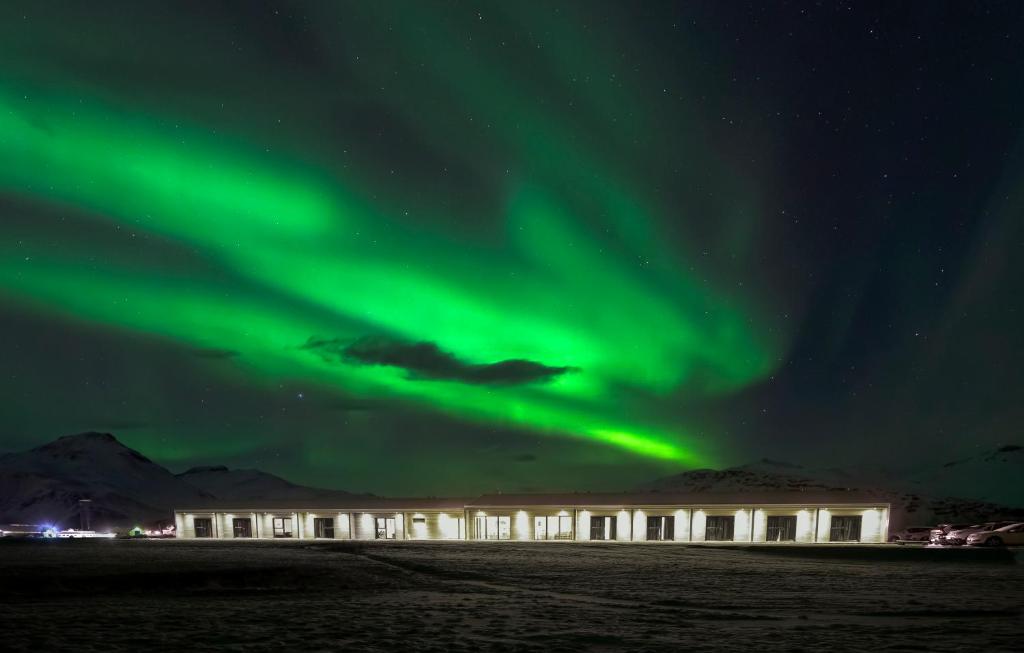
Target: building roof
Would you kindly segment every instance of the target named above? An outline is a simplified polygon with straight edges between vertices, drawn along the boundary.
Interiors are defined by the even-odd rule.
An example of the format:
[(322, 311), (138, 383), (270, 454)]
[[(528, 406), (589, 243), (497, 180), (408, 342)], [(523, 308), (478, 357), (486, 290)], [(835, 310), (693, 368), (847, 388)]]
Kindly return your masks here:
[(543, 506), (573, 508), (662, 506), (702, 506), (725, 505), (735, 506), (758, 505), (826, 505), (845, 504), (868, 505), (887, 505), (888, 501), (871, 492), (855, 491), (760, 491), (728, 492), (655, 492), (611, 493), (512, 494), (494, 494), (484, 495), (467, 504), (467, 508), (530, 506)]
[(487, 494), (473, 498), (388, 498), (369, 495), (354, 495), (344, 498), (330, 497), (295, 500), (275, 500), (215, 501), (177, 509), (178, 512), (192, 512), (215, 511), (222, 512), (307, 511), (368, 512), (401, 511), (441, 511), (460, 512), (467, 509), (534, 507), (569, 508), (623, 508), (667, 506), (798, 506), (805, 505), (809, 507), (832, 505), (885, 506), (889, 501), (873, 492), (834, 490), (813, 490), (807, 491), (684, 492), (582, 493), (528, 494)]
[(332, 497), (297, 499), (256, 499), (227, 501), (213, 500), (196, 505), (176, 508), (176, 512), (202, 512), (207, 511), (230, 512), (259, 512), (275, 510), (300, 511), (371, 512), (396, 511), (462, 511), (471, 499), (463, 497), (457, 498), (422, 497), (410, 498), (400, 498), (380, 497), (369, 495), (354, 495), (344, 498)]

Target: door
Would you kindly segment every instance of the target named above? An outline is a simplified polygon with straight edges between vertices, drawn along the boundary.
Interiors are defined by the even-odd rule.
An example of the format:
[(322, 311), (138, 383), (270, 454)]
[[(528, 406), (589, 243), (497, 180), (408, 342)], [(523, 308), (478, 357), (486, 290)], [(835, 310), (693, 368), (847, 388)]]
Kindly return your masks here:
[(547, 529), (546, 527), (547, 521), (545, 517), (535, 517), (534, 535), (536, 540), (543, 540), (547, 539)]
[(392, 517), (382, 518), (384, 517), (375, 518), (375, 539), (396, 539), (396, 520)]
[(334, 539), (334, 518), (314, 518), (314, 536), (317, 538)]
[(236, 538), (251, 538), (252, 536), (251, 518), (233, 518), (233, 536)]
[(273, 536), (275, 538), (288, 538), (292, 537), (292, 518), (272, 518)]
[(1019, 545), (1024, 544), (1024, 525), (1019, 525), (1003, 531), (1001, 537), (1006, 545)]
[(591, 523), (590, 532), (591, 540), (615, 540), (617, 535), (616, 530), (617, 519), (615, 517), (603, 516), (591, 517)]
[(674, 540), (674, 516), (649, 516), (647, 519), (647, 541), (663, 541)]
[(212, 518), (194, 518), (194, 536), (197, 538), (209, 538), (213, 537)]

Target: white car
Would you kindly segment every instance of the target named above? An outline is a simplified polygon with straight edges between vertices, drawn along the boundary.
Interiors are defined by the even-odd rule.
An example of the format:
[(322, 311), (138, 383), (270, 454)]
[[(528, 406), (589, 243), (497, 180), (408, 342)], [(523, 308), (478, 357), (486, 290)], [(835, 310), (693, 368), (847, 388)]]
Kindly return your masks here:
[(967, 540), (970, 535), (976, 533), (993, 531), (1006, 526), (1015, 525), (1015, 522), (1005, 521), (1000, 522), (988, 522), (973, 525), (969, 527), (950, 531), (946, 535), (944, 539), (944, 544), (951, 545), (962, 545), (967, 543)]
[(890, 541), (895, 543), (916, 542), (925, 542), (929, 541), (931, 530), (929, 527), (908, 527), (890, 536)]
[(1024, 545), (1024, 523), (1019, 523), (992, 530), (980, 531), (968, 535), (967, 540), (967, 545), (983, 546)]

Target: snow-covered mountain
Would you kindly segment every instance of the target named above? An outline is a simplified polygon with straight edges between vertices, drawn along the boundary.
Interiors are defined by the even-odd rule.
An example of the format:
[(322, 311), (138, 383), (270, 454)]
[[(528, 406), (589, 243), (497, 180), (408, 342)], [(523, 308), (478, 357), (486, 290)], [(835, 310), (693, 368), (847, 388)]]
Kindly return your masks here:
[(80, 499), (90, 499), (89, 510), (94, 527), (121, 526), (172, 519), (175, 506), (200, 506), (213, 501), (250, 501), (262, 499), (297, 499), (350, 496), (344, 492), (298, 486), (273, 475), (253, 470), (229, 470), (224, 467), (196, 468), (177, 475), (120, 442), (112, 434), (91, 432), (61, 437), (50, 443), (26, 451), (0, 455), (0, 523), (49, 523), (76, 528), (80, 526)]
[(944, 522), (975, 522), (990, 519), (1024, 519), (1024, 485), (1021, 465), (1024, 457), (1020, 447), (1010, 445), (991, 452), (935, 469), (927, 469), (913, 474), (899, 475), (880, 466), (845, 470), (838, 468), (813, 468), (767, 459), (750, 464), (722, 470), (695, 470), (655, 480), (636, 489), (669, 492), (724, 492), (751, 491), (834, 492), (839, 500), (844, 492), (856, 489), (859, 494), (867, 494), (892, 505), (891, 530), (913, 525), (928, 525)]
[(79, 499), (91, 499), (90, 511), (93, 525), (121, 525), (134, 521), (152, 521), (171, 517), (171, 506), (182, 503), (198, 504), (211, 499), (210, 495), (178, 479), (168, 470), (122, 444), (111, 434), (91, 432), (67, 436), (28, 451), (0, 455), (0, 523), (52, 523), (68, 527), (79, 527)]
[(275, 475), (253, 469), (239, 469), (231, 470), (224, 466), (196, 467), (177, 475), (177, 478), (219, 499), (227, 501), (236, 501), (242, 504), (263, 499), (286, 500), (296, 500), (353, 497), (352, 493), (336, 490), (320, 489), (297, 485)]

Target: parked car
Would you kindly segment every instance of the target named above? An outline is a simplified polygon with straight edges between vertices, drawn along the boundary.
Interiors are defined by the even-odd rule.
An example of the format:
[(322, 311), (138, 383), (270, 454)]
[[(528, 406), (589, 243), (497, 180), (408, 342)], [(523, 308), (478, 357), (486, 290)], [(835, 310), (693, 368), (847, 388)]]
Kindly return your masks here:
[(971, 534), (980, 532), (993, 531), (1003, 527), (1015, 524), (1016, 522), (1004, 521), (998, 522), (990, 522), (977, 524), (964, 528), (950, 531), (944, 538), (943, 543), (947, 545), (961, 545), (966, 544), (968, 538)]
[(974, 546), (991, 546), (1020, 545), (1024, 544), (1024, 523), (1018, 523), (991, 530), (981, 531), (970, 534), (967, 538), (967, 544)]
[(890, 542), (901, 544), (908, 542), (925, 542), (929, 541), (931, 529), (927, 527), (908, 527), (889, 536)]
[(939, 524), (930, 531), (930, 535), (929, 542), (934, 545), (940, 545), (945, 544), (944, 539), (947, 534), (952, 531), (967, 528), (972, 525), (967, 523), (946, 523), (942, 524)]

